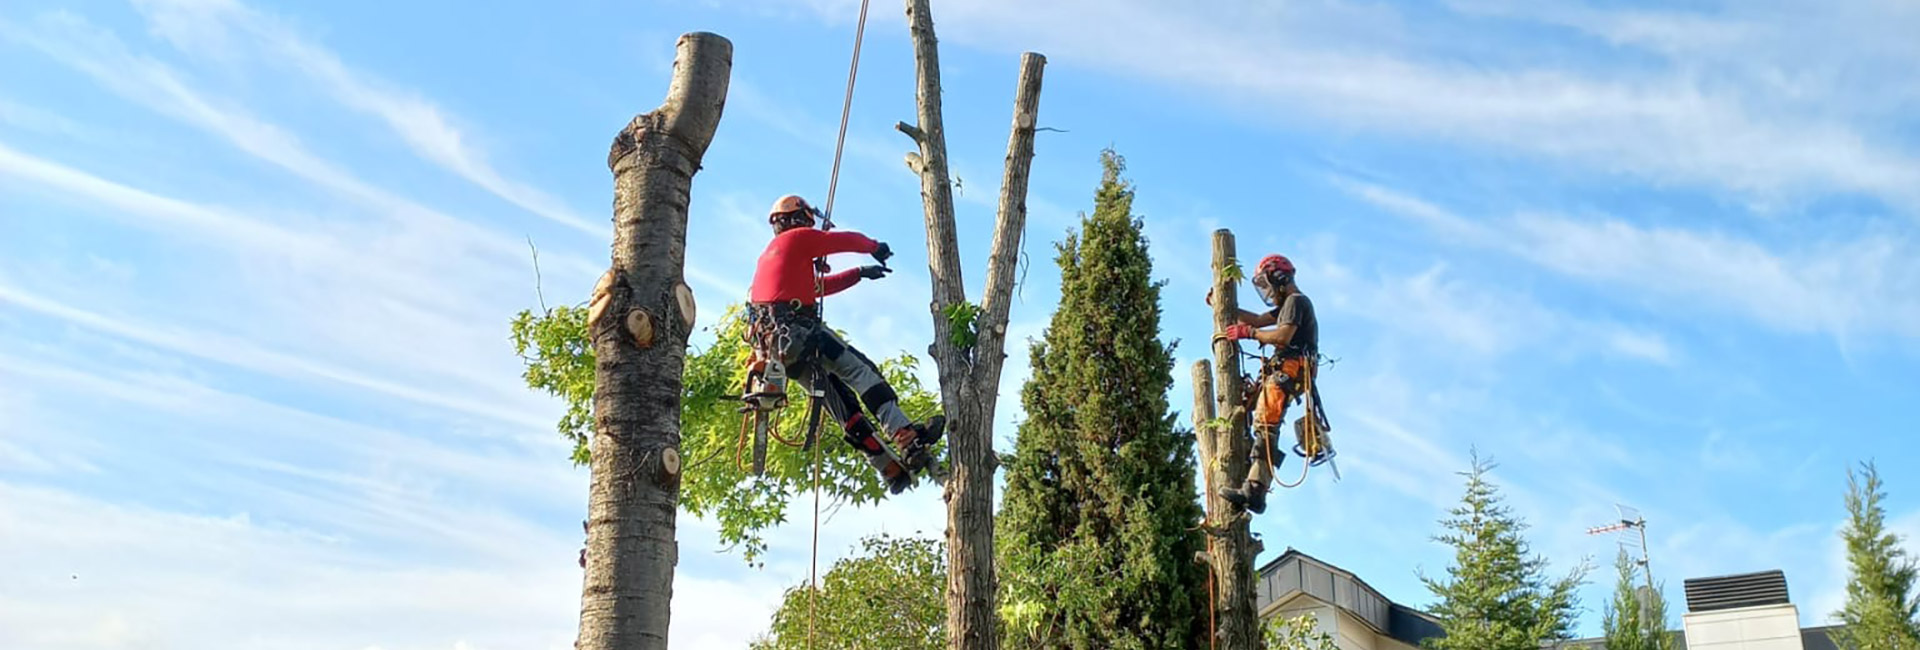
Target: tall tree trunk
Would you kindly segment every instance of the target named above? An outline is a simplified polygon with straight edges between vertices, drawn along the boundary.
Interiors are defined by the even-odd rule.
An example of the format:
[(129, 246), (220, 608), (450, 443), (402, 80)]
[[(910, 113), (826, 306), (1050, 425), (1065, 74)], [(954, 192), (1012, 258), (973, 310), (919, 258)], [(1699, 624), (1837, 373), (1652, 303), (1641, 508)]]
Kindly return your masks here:
[(732, 45), (726, 38), (710, 33), (690, 33), (678, 39), (675, 69), (664, 104), (636, 118), (615, 138), (607, 161), (614, 175), (614, 234), (608, 303), (597, 315), (592, 333), (596, 364), (586, 565), (577, 648), (584, 650), (663, 650), (667, 648), (673, 576), (677, 560), (676, 507), (680, 483), (680, 413), (685, 346), (696, 316), (692, 293), (683, 280), (685, 243), (691, 181), (719, 123), (730, 80)]
[[(1011, 130), (998, 206), (998, 213), (990, 254), (978, 336), (975, 373), (977, 382), (990, 398), (997, 392), (1001, 375), (1012, 293), (1027, 213), (1026, 201), (1030, 169), (1034, 151), (1038, 107), (1046, 59), (1042, 54), (1027, 52), (1022, 55)], [(990, 424), (994, 400), (987, 398), (987, 416)]]
[[(1209, 485), (1207, 499), (1210, 569), (1213, 575), (1214, 633), (1218, 647), (1236, 650), (1259, 647), (1260, 639), (1256, 608), (1253, 564), (1258, 552), (1249, 534), (1249, 519), (1217, 494), (1220, 488), (1241, 485), (1250, 469), (1249, 455), (1253, 446), (1249, 433), (1248, 405), (1243, 403), (1244, 382), (1240, 371), (1239, 344), (1223, 338), (1213, 339), (1216, 380), (1205, 382), (1206, 362), (1201, 360), (1194, 368), (1197, 429), (1200, 433), (1201, 462)], [(1238, 268), (1232, 232), (1221, 229), (1214, 231), (1212, 260), (1214, 327), (1216, 333), (1237, 322), (1237, 274), (1228, 271)], [(1214, 402), (1204, 409), (1209, 418), (1199, 425), (1203, 399), (1209, 398)], [(1202, 390), (1212, 394), (1202, 398)]]
[(935, 336), (930, 351), (938, 367), (951, 463), (945, 496), (949, 510), (947, 538), (949, 555), (948, 602), (949, 647), (955, 650), (996, 650), (999, 646), (993, 540), (992, 483), (997, 464), (992, 433), (1015, 268), (1026, 216), (1025, 200), (1045, 57), (1032, 53), (1024, 54), (982, 309), (972, 325), (977, 335), (971, 345), (957, 344), (950, 314), (956, 306), (968, 305), (958, 249), (942, 119), (937, 45), (928, 0), (907, 0), (908, 21), (915, 48), (917, 82), (918, 126), (899, 123), (896, 128), (915, 140), (919, 151), (907, 155), (907, 165), (921, 177), (932, 282), (931, 310)]

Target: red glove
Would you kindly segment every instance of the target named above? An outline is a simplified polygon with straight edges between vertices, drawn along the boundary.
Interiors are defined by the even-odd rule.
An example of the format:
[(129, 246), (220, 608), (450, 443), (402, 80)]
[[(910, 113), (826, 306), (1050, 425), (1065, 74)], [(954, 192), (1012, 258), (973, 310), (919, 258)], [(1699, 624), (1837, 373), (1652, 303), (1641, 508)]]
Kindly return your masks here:
[(1254, 338), (1254, 328), (1246, 323), (1236, 323), (1227, 327), (1222, 333), (1224, 337), (1230, 340), (1235, 340), (1250, 339)]

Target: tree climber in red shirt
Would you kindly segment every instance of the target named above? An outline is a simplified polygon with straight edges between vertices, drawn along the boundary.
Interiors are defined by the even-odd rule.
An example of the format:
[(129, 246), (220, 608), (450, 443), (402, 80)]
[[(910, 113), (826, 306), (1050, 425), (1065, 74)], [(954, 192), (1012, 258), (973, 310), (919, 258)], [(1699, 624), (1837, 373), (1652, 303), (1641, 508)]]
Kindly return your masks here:
[[(749, 341), (763, 357), (781, 361), (790, 377), (823, 394), (825, 408), (843, 427), (846, 441), (866, 454), (871, 465), (880, 472), (891, 493), (897, 494), (913, 484), (913, 474), (933, 462), (928, 451), (943, 435), (944, 416), (934, 415), (926, 424), (913, 423), (899, 407), (897, 395), (874, 363), (822, 322), (818, 298), (842, 292), (864, 279), (880, 279), (890, 272), (884, 262), (892, 255), (888, 245), (853, 231), (828, 232), (814, 227), (820, 212), (798, 196), (787, 194), (772, 204), (768, 220), (775, 234), (759, 258), (748, 303)], [(816, 277), (816, 264), (824, 271), (824, 257), (838, 253), (871, 254), (879, 263)], [(874, 420), (889, 434), (898, 452), (891, 452), (877, 438)], [(861, 402), (872, 414), (871, 420), (860, 411)], [(810, 385), (823, 380), (824, 386)]]

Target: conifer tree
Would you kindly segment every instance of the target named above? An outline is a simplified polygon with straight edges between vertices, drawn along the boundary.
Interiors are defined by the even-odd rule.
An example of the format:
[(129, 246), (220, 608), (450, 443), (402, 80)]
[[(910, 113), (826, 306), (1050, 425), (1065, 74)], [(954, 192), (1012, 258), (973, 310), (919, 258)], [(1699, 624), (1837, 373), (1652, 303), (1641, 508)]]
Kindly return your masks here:
[(1642, 589), (1639, 577), (1639, 566), (1622, 550), (1616, 562), (1618, 573), (1614, 597), (1603, 613), (1604, 650), (1673, 650), (1675, 643), (1674, 635), (1667, 629), (1666, 605), (1660, 591)]
[(1470, 471), (1460, 473), (1468, 479), (1461, 504), (1450, 511), (1451, 517), (1440, 522), (1446, 531), (1432, 539), (1455, 547), (1455, 559), (1443, 580), (1421, 575), (1420, 579), (1439, 601), (1430, 610), (1440, 621), (1446, 636), (1425, 641), (1433, 650), (1538, 650), (1543, 642), (1570, 638), (1578, 607), (1576, 590), (1583, 582), (1587, 568), (1584, 562), (1564, 578), (1548, 581), (1546, 558), (1530, 554), (1529, 544), (1521, 537), (1528, 525), (1513, 515), (1494, 484), (1485, 479), (1494, 464), (1482, 461), (1475, 453)]
[(1916, 622), (1916, 609), (1920, 607), (1912, 594), (1917, 572), (1915, 562), (1900, 546), (1900, 538), (1886, 529), (1883, 488), (1874, 463), (1863, 463), (1861, 475), (1848, 470), (1849, 490), (1844, 500), (1850, 517), (1841, 537), (1846, 541), (1849, 569), (1846, 603), (1836, 614), (1842, 626), (1830, 634), (1838, 646), (1849, 650), (1920, 650), (1920, 622)]
[(1151, 263), (1140, 220), (1130, 212), (1134, 189), (1121, 178), (1125, 162), (1111, 150), (1102, 153), (1103, 175), (1094, 210), (1058, 248), (1062, 299), (1043, 338), (1031, 348), (1032, 376), (1021, 392), (1026, 418), (1019, 427), (997, 531), (1007, 646), (1025, 648), (1191, 648), (1204, 624), (1204, 574), (1193, 559), (1204, 543), (1189, 527), (1202, 516), (1194, 485), (1194, 437), (1177, 428), (1166, 397), (1171, 386), (1172, 348), (1159, 340), (1161, 283), (1151, 280)]

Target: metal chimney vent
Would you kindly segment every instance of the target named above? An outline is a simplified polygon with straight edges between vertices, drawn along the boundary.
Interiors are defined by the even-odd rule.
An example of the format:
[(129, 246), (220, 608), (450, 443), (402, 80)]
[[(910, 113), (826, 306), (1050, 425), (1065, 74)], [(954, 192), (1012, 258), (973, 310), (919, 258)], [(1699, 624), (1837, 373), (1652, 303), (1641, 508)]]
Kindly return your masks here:
[(1784, 573), (1778, 569), (1773, 571), (1684, 580), (1684, 588), (1689, 612), (1701, 612), (1767, 605), (1786, 604), (1790, 602)]

